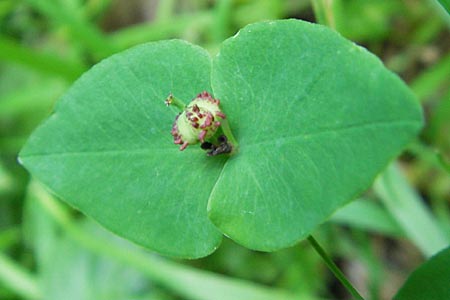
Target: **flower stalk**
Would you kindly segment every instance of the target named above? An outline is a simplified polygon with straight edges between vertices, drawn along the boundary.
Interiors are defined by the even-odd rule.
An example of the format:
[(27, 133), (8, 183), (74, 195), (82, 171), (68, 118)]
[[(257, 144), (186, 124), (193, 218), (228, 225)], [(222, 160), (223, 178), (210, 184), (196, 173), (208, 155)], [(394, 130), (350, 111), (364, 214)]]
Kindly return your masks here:
[(353, 286), (343, 273), (328, 255), (325, 251), (315, 239), (311, 234), (307, 239), (316, 251), (321, 257), (324, 261), (327, 266), (330, 270), (347, 290), (353, 297), (354, 299), (361, 300), (365, 300)]

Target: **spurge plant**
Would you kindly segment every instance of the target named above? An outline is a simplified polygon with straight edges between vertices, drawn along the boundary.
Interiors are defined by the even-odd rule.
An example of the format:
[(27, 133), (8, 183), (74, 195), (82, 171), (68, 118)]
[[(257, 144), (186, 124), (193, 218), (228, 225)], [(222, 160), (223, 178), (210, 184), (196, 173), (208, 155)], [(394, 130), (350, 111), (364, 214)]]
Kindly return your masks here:
[(186, 258), (197, 258), (210, 254), (220, 245), (223, 234), (249, 249), (272, 251), (291, 246), (306, 238), (337, 209), (355, 198), (367, 189), (374, 179), (418, 132), (422, 125), (422, 112), (416, 98), (399, 78), (385, 68), (378, 58), (326, 27), (296, 20), (286, 20), (251, 24), (223, 43), (214, 59), (203, 49), (181, 40), (160, 41), (137, 46), (102, 61), (82, 76), (59, 101), (54, 112), (31, 136), (20, 154), (22, 164), (59, 197), (117, 234), (162, 254)]

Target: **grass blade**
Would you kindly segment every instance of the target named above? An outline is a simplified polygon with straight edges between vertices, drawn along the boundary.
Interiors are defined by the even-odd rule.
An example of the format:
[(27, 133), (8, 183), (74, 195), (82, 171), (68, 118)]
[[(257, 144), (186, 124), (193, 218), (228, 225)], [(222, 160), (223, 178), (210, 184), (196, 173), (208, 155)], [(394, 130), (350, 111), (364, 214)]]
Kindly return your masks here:
[(387, 169), (377, 180), (374, 187), (376, 192), (388, 210), (396, 220), (407, 236), (421, 251), (427, 257), (431, 256), (448, 245), (449, 241), (431, 214), (425, 206), (417, 193), (413, 190), (400, 171), (399, 167), (395, 164), (391, 164)]

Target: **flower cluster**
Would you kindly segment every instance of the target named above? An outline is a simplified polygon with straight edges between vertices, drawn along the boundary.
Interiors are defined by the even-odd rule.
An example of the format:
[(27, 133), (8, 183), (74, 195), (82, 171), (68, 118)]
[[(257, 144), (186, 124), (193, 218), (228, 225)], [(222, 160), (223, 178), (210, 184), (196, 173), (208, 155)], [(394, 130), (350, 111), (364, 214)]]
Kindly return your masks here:
[(180, 145), (180, 151), (184, 150), (189, 145), (195, 144), (199, 142), (204, 143), (206, 139), (212, 137), (220, 126), (222, 120), (226, 118), (225, 114), (219, 108), (220, 101), (218, 99), (214, 99), (207, 91), (201, 93), (189, 103), (181, 113), (177, 116), (173, 125), (171, 133), (174, 139), (174, 143)]

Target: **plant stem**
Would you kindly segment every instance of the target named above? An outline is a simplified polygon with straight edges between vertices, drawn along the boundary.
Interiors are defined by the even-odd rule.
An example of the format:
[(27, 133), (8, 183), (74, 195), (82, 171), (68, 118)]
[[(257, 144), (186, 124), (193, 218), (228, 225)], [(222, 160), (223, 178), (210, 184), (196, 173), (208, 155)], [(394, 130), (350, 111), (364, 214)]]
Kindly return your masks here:
[[(422, 102), (430, 101), (430, 97), (442, 88), (443, 91), (449, 90), (445, 88), (446, 82), (445, 78), (447, 73), (450, 67), (450, 53), (440, 58), (438, 62), (428, 69), (422, 72), (411, 82), (410, 86), (413, 91), (418, 97)], [(447, 94), (448, 97), (448, 91)], [(442, 98), (445, 99), (445, 97)]]
[(168, 106), (173, 105), (179, 109), (181, 111), (183, 111), (185, 109), (186, 105), (185, 103), (177, 98), (174, 97), (172, 93), (171, 92), (165, 101), (165, 104)]
[(316, 19), (318, 23), (325, 25), (333, 29), (336, 29), (336, 24), (333, 11), (334, 0), (312, 0), (313, 8)]
[(0, 41), (0, 60), (10, 61), (21, 64), (27, 67), (34, 69), (39, 72), (55, 75), (59, 76), (71, 82), (80, 76), (80, 75), (88, 68), (81, 63), (60, 58), (50, 53), (42, 53), (26, 47), (11, 39), (9, 39), (1, 36)]
[(173, 16), (174, 9), (176, 4), (174, 0), (168, 0), (164, 1), (159, 1), (157, 7), (155, 20), (156, 22), (164, 20), (170, 20), (174, 19)]
[(25, 269), (20, 266), (4, 254), (0, 252), (0, 282), (13, 291), (19, 295), (27, 299), (41, 299), (41, 292), (37, 283), (37, 279)]
[(221, 121), (221, 127), (224, 134), (227, 138), (230, 143), (231, 143), (233, 148), (232, 153), (235, 153), (237, 149), (238, 145), (237, 141), (233, 135), (227, 119), (225, 119)]
[(106, 36), (101, 31), (101, 30), (89, 21), (84, 18), (82, 13), (78, 12), (74, 8), (69, 5), (64, 5), (58, 1), (34, 0), (27, 0), (26, 2), (36, 10), (50, 20), (59, 25), (66, 26), (70, 34), (77, 42), (82, 44), (94, 55), (97, 60), (113, 54), (119, 51), (119, 48)]
[(364, 299), (348, 280), (343, 273), (332, 260), (324, 250), (314, 238), (311, 234), (308, 238), (308, 240), (313, 247), (316, 251), (322, 258), (327, 266), (332, 272), (336, 277), (344, 286), (352, 296), (356, 299), (360, 300), (364, 300)]

